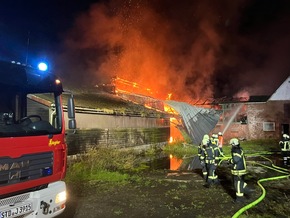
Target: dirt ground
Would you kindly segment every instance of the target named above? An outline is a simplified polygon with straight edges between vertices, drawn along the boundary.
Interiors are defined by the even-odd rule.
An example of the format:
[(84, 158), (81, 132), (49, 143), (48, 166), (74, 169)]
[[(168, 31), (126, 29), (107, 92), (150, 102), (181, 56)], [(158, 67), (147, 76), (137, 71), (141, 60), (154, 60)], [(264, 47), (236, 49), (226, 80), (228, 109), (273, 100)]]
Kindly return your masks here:
[[(276, 179), (261, 182), (266, 192), (265, 198), (261, 197), (263, 192), (257, 181), (263, 178), (267, 178), (288, 174), (275, 171), (269, 168), (255, 165), (248, 165), (249, 174), (246, 177), (246, 181), (253, 190), (251, 196), (245, 196), (245, 202), (238, 204), (233, 202), (235, 194), (232, 183), (230, 168), (227, 164), (223, 164), (216, 169), (220, 180), (220, 184), (214, 187), (206, 188), (199, 169), (188, 171), (175, 171), (161, 170), (143, 174), (141, 181), (132, 181), (130, 184), (120, 185), (105, 183), (68, 184), (69, 193), (67, 207), (64, 213), (57, 218), (93, 218), (130, 217), (137, 218), (154, 217), (158, 218), (167, 217), (195, 217), (199, 218), (208, 217), (219, 217), (221, 218), (230, 217), (290, 217), (290, 180), (286, 178)], [(259, 198), (263, 198), (259, 203), (255, 203)], [(244, 207), (248, 208), (244, 212), (240, 212)]]

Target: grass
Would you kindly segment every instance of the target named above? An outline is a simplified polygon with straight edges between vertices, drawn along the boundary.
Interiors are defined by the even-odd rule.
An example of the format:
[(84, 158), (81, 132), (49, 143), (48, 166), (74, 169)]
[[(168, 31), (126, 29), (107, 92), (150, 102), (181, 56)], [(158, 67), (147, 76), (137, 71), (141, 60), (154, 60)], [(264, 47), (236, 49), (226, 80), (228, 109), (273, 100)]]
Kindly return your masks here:
[[(213, 207), (218, 213), (218, 217), (229, 217), (239, 210), (239, 206), (232, 204), (232, 197), (224, 189), (230, 190), (231, 184), (225, 182), (223, 188), (209, 189), (204, 189), (200, 180), (200, 175), (196, 174), (187, 174), (191, 177), (183, 177), (186, 179), (190, 178), (191, 182), (178, 182), (177, 178), (188, 175), (167, 175), (164, 180), (164, 171), (141, 174), (140, 171), (149, 170), (138, 162), (138, 157), (131, 151), (127, 151), (105, 148), (99, 149), (92, 149), (80, 160), (69, 165), (66, 179), (69, 185), (76, 184), (74, 189), (80, 189), (81, 197), (85, 198), (89, 198), (87, 204), (90, 209), (92, 204), (96, 209), (95, 213), (99, 213), (107, 207), (106, 213), (110, 213), (113, 216), (126, 217), (129, 211), (141, 217), (139, 211), (144, 208), (143, 213), (149, 216), (153, 214), (158, 217), (165, 212), (167, 217), (189, 217), (189, 213), (193, 217), (204, 217), (204, 208), (207, 208), (208, 202), (212, 205), (217, 204), (217, 207)], [(265, 216), (259, 216), (260, 210), (269, 210), (271, 214), (287, 214), (289, 210), (287, 206), (289, 202), (288, 197), (290, 195), (287, 187), (289, 183), (286, 179), (278, 182), (266, 183), (267, 195), (262, 204), (259, 204), (247, 212), (243, 213), (240, 217), (249, 217), (256, 218)], [(275, 152), (279, 147), (278, 142), (273, 140), (258, 140), (254, 141), (242, 141), (241, 145), (248, 154)], [(195, 155), (197, 151), (197, 146), (181, 142), (166, 146), (163, 150), (173, 155), (179, 155), (183, 157)], [(248, 184), (255, 185), (255, 180), (266, 175), (260, 174), (253, 174), (253, 178), (246, 177)], [(231, 175), (227, 167), (221, 166), (219, 173), (226, 175)], [(230, 155), (231, 146), (225, 144), (224, 151), (226, 155)], [(152, 147), (147, 153), (151, 158), (155, 157), (155, 151)], [(228, 211), (229, 215), (225, 215), (224, 211)], [(225, 181), (229, 178), (225, 175), (224, 179)], [(174, 179), (169, 182), (168, 178)], [(221, 202), (216, 200), (224, 200)], [(99, 208), (98, 204), (102, 204)]]
[[(97, 149), (91, 149), (82, 159), (75, 163), (69, 164), (66, 179), (68, 182), (89, 181), (109, 181), (119, 183), (123, 183), (130, 180), (138, 180), (138, 172), (148, 170), (148, 166), (141, 163), (138, 157), (133, 151), (127, 150), (122, 150), (106, 148), (101, 148)], [(277, 140), (264, 140), (244, 141), (240, 142), (244, 150), (246, 155), (275, 152), (280, 150)], [(161, 152), (165, 153), (167, 155), (171, 155), (180, 159), (186, 159), (186, 157), (191, 157), (197, 155), (197, 145), (194, 145), (182, 142), (179, 142), (165, 146)], [(223, 149), (225, 156), (231, 156), (231, 146), (224, 144)], [(160, 152), (160, 150), (153, 151), (152, 148), (147, 152), (145, 154), (150, 157), (155, 156), (156, 152)]]
[(271, 152), (280, 151), (279, 143), (277, 140), (273, 139), (259, 139), (261, 140), (244, 141), (240, 142), (242, 147), (243, 147), (244, 151), (248, 151), (249, 153), (262, 152)]
[[(267, 154), (267, 153), (280, 151), (279, 143), (277, 140), (271, 139), (264, 139), (260, 140), (242, 141), (241, 140), (240, 144), (246, 154), (253, 154), (260, 153)], [(181, 159), (185, 157), (189, 157), (195, 155), (197, 155), (198, 150), (198, 146), (193, 144), (190, 144), (182, 142), (178, 142), (173, 144), (169, 144), (168, 146), (164, 147), (163, 152), (169, 155), (172, 155), (176, 157)], [(228, 143), (223, 146), (223, 151), (226, 156), (232, 155), (231, 154), (231, 147)]]
[(66, 181), (72, 183), (76, 183), (89, 181), (121, 183), (125, 183), (127, 181), (132, 178), (125, 172), (129, 172), (138, 167), (136, 163), (137, 157), (132, 151), (124, 151), (115, 149), (101, 148), (99, 149), (92, 149), (87, 152), (86, 155), (76, 162), (69, 164), (66, 177)]

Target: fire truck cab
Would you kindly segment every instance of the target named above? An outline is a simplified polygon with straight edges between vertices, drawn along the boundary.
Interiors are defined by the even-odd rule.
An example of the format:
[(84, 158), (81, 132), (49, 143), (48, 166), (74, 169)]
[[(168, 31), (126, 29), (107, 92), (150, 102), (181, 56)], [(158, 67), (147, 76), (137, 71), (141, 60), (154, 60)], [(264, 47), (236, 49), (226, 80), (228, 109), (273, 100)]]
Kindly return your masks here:
[[(0, 61), (0, 218), (17, 217), (54, 217), (62, 213), (65, 208), (66, 196), (66, 188), (64, 180), (66, 169), (67, 146), (65, 142), (65, 124), (62, 100), (63, 87), (59, 79), (54, 75), (45, 71), (15, 62), (10, 62)], [(67, 111), (69, 128), (75, 129), (76, 127), (73, 98), (72, 94), (68, 95)]]

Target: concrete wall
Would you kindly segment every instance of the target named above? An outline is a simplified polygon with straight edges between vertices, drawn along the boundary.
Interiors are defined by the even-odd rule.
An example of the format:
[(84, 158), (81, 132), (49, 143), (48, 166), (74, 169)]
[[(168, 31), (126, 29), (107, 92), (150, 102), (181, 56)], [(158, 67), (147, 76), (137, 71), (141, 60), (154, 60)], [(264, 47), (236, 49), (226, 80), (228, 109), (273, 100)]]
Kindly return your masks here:
[[(76, 134), (67, 134), (66, 138), (68, 146), (68, 155), (72, 155), (86, 152), (91, 148), (99, 147), (126, 148), (141, 147), (145, 145), (162, 144), (168, 143), (170, 136), (170, 120), (162, 118), (140, 117), (110, 115), (96, 114), (76, 113), (77, 129)], [(67, 117), (66, 112), (64, 117)]]
[[(76, 113), (77, 128), (80, 129), (87, 129), (98, 128), (102, 129), (135, 128), (152, 128), (165, 126), (169, 126), (171, 124), (170, 123), (169, 119), (160, 118), (142, 117), (138, 117), (114, 115), (94, 114), (80, 113)], [(65, 118), (67, 118), (67, 114), (65, 111)], [(67, 127), (67, 121), (66, 123), (66, 129)]]
[[(66, 139), (68, 146), (68, 155), (80, 154), (86, 152), (88, 149), (103, 146), (115, 148), (115, 147), (122, 148), (144, 147), (156, 144), (163, 144), (168, 143), (170, 136), (170, 122), (169, 118), (127, 116), (125, 115), (115, 115), (91, 113), (76, 113), (77, 130), (75, 134), (71, 134), (72, 131), (68, 130), (68, 123), (67, 112), (64, 113), (66, 129), (67, 129)], [(31, 100), (29, 111), (32, 114), (40, 114), (43, 119), (48, 120), (49, 111), (47, 106)]]
[(118, 148), (129, 148), (144, 147), (144, 145), (154, 145), (167, 144), (169, 140), (170, 134), (170, 127), (161, 127), (159, 128), (137, 128), (115, 129), (97, 129), (77, 130), (75, 134), (67, 134), (66, 139), (68, 146), (68, 155), (81, 154), (87, 151), (91, 148), (103, 147)]

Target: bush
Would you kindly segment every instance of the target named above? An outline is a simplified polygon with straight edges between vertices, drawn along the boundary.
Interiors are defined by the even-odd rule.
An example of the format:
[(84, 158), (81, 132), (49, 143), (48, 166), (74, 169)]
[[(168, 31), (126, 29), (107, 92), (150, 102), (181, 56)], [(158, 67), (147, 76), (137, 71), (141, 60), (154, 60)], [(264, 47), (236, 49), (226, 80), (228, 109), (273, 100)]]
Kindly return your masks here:
[(104, 148), (100, 148), (98, 149), (91, 149), (84, 155), (81, 158), (78, 162), (73, 163), (68, 166), (66, 181), (74, 182), (78, 182), (87, 180), (108, 181), (123, 181), (128, 179), (129, 177), (125, 172), (133, 171), (137, 166), (137, 156), (133, 151)]
[(79, 162), (77, 162), (70, 165), (68, 165), (67, 173), (66, 177), (66, 181), (72, 182), (83, 181), (87, 179), (88, 177), (88, 173), (87, 173), (89, 170), (88, 165), (81, 161)]

